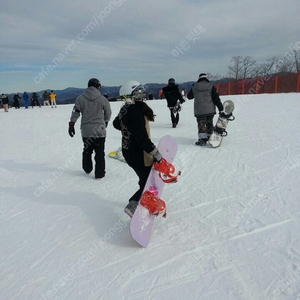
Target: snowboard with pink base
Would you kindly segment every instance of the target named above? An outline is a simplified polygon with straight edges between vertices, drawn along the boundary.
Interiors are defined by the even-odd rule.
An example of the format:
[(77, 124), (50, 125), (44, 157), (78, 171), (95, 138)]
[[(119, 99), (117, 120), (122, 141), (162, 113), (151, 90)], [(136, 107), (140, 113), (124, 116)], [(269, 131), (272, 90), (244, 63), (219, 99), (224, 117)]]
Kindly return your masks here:
[[(143, 247), (147, 247), (151, 237), (151, 233), (154, 220), (156, 216), (149, 213), (148, 208), (141, 206), (140, 201), (132, 217), (130, 224), (130, 232), (133, 239), (139, 244)], [(167, 162), (172, 163), (175, 157), (177, 150), (177, 143), (171, 136), (167, 135), (160, 140), (158, 147), (159, 151)], [(151, 192), (154, 195), (160, 198), (165, 184), (159, 176), (158, 172), (155, 170), (153, 165), (143, 192), (143, 193), (147, 190)]]

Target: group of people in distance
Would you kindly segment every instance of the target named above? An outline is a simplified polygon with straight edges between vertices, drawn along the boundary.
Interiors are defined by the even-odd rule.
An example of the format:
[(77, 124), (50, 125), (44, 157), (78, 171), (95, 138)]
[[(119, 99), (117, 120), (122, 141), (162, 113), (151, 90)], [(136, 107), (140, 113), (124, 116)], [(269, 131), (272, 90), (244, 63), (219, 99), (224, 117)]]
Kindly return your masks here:
[[(24, 107), (26, 109), (28, 109), (30, 99), (32, 108), (35, 106), (37, 106), (41, 107), (41, 105), (39, 101), (39, 95), (34, 91), (29, 99), (29, 95), (25, 92), (23, 93)], [(43, 105), (46, 105), (57, 108), (56, 99), (56, 95), (52, 90), (48, 93), (46, 90), (43, 94)], [(8, 112), (9, 106), (9, 98), (4, 94), (2, 94), (1, 99), (2, 104), (5, 112)], [(15, 109), (19, 109), (20, 107), (20, 102), (21, 98), (18, 93), (15, 93), (13, 97), (13, 102), (12, 107), (15, 107)]]
[[(131, 94), (132, 102), (126, 101), (113, 121), (114, 128), (121, 131), (122, 139), (122, 151), (124, 158), (129, 166), (134, 170), (138, 177), (139, 189), (130, 197), (129, 202), (125, 208), (125, 212), (131, 217), (135, 210), (144, 188), (154, 160), (159, 163), (162, 161), (162, 156), (154, 143), (150, 140), (150, 131), (149, 122), (154, 121), (154, 112), (143, 100), (146, 96), (146, 90), (141, 84), (133, 89)], [(81, 133), (83, 142), (82, 165), (83, 170), (88, 174), (92, 172), (93, 168), (92, 155), (95, 150), (95, 178), (100, 179), (105, 177), (105, 156), (104, 152), (107, 126), (112, 114), (109, 101), (101, 93), (101, 84), (98, 79), (93, 78), (89, 80), (87, 89), (76, 100), (70, 119), (68, 132), (72, 138), (75, 134), (75, 124), (81, 114)], [(224, 109), (216, 89), (209, 81), (205, 73), (201, 73), (198, 78), (187, 95), (187, 99), (194, 99), (194, 116), (196, 117), (198, 126), (198, 140), (195, 145), (204, 145), (207, 141), (213, 130), (213, 118), (216, 113), (216, 106), (221, 113)], [(182, 96), (173, 78), (170, 78), (167, 86), (163, 88), (163, 92), (167, 101), (167, 105), (170, 110), (172, 126), (176, 127), (179, 121), (179, 114), (174, 114), (173, 109), (178, 101), (183, 104), (185, 100)]]

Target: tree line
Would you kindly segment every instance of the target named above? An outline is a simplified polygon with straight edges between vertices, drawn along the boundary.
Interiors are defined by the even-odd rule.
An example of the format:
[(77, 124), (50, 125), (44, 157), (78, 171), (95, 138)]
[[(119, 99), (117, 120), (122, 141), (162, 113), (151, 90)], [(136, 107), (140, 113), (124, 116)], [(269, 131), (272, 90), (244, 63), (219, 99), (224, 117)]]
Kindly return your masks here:
[[(298, 73), (300, 70), (300, 49), (289, 49), (291, 50), (284, 55), (280, 55), (274, 56), (270, 58), (264, 63), (257, 63), (255, 59), (251, 56), (233, 56), (230, 61), (230, 65), (228, 67), (228, 72), (227, 77), (232, 78), (235, 80), (240, 80), (248, 78), (263, 77), (274, 74), (291, 73)], [(224, 78), (225, 76), (208, 74), (208, 78), (213, 81), (218, 81)]]

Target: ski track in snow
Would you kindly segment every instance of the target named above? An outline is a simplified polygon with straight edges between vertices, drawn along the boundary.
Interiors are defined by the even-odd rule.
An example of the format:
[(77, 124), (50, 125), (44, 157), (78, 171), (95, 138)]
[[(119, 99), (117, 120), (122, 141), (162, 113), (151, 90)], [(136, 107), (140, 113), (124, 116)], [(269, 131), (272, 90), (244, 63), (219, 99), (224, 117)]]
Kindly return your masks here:
[[(299, 190), (300, 168), (300, 108), (300, 94), (283, 94), (232, 96), (221, 97), (222, 101), (233, 100), (235, 104), (235, 121), (228, 124), (228, 136), (224, 138), (220, 148), (198, 147), (193, 144), (197, 138), (197, 125), (193, 113), (193, 101), (187, 101), (181, 109), (179, 126), (175, 129), (171, 128), (170, 116), (164, 100), (146, 101), (156, 114), (156, 122), (150, 123), (152, 140), (157, 145), (162, 135), (171, 134), (178, 143), (178, 151), (174, 163), (175, 169), (183, 171), (177, 184), (165, 185), (162, 198), (167, 203), (167, 219), (156, 217), (149, 246), (145, 249), (139, 247), (131, 238), (129, 232), (129, 217), (122, 212), (128, 200), (138, 187), (136, 175), (126, 164), (106, 157), (106, 177), (99, 181), (94, 180), (93, 173), (86, 175), (81, 169), (82, 144), (78, 122), (75, 127), (76, 135), (72, 139), (68, 136), (67, 127), (73, 105), (58, 106), (57, 110), (46, 107), (23, 110), (10, 109), (9, 114), (1, 110), (2, 146), (0, 168), (1, 283), (0, 299), (18, 300), (73, 299), (99, 300), (103, 299), (188, 300), (300, 300), (300, 250), (299, 233), (300, 213)], [(121, 146), (121, 134), (109, 123), (106, 144), (106, 154)], [(122, 103), (112, 102), (113, 118), (117, 115)], [(22, 118), (22, 127), (17, 125)]]

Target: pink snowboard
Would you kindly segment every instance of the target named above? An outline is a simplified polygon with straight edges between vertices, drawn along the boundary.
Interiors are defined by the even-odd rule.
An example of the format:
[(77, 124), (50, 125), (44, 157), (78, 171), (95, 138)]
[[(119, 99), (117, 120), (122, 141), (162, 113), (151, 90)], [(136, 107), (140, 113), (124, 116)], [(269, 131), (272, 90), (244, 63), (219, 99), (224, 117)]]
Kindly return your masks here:
[[(149, 213), (148, 209), (138, 204), (134, 214), (132, 217), (130, 225), (130, 231), (133, 239), (139, 244), (143, 247), (147, 247), (150, 240), (152, 228), (155, 216), (150, 214)], [(175, 157), (177, 150), (177, 144), (175, 140), (170, 136), (166, 134), (160, 141), (158, 145), (158, 149), (167, 162), (172, 163)], [(143, 192), (148, 190), (160, 198), (161, 198), (162, 191), (165, 183), (159, 178), (158, 172), (154, 170), (154, 166), (152, 168)]]

